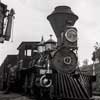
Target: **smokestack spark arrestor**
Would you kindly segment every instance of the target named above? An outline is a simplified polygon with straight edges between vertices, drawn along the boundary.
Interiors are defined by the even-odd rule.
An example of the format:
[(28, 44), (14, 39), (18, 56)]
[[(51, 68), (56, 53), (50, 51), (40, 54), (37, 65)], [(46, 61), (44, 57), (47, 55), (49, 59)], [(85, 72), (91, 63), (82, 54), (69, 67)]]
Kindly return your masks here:
[(62, 43), (59, 43), (62, 41), (61, 37), (61, 33), (65, 31), (66, 27), (73, 26), (75, 23), (77, 19), (78, 21), (78, 16), (73, 13), (70, 7), (66, 6), (59, 6), (55, 8), (55, 10), (46, 18), (49, 20), (52, 27), (55, 33), (56, 37), (57, 37), (58, 45)]

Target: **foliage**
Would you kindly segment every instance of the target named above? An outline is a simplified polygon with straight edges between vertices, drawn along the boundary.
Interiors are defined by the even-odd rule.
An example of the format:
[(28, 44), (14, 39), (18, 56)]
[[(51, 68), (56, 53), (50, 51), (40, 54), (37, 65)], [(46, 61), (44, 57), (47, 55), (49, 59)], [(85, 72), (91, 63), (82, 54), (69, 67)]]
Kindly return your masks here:
[(97, 41), (95, 47), (94, 45), (95, 51), (93, 53), (92, 60), (94, 61), (98, 60), (100, 63), (100, 45)]
[(88, 66), (88, 59), (85, 59), (83, 62), (83, 66)]
[[(93, 91), (97, 93), (98, 91), (100, 94), (100, 63), (96, 63), (95, 66), (96, 77), (96, 81), (94, 82), (93, 83)], [(91, 65), (89, 65), (85, 67), (83, 66), (81, 69), (81, 71), (85, 71), (86, 73), (86, 70), (88, 75), (92, 75), (93, 65), (92, 63)]]

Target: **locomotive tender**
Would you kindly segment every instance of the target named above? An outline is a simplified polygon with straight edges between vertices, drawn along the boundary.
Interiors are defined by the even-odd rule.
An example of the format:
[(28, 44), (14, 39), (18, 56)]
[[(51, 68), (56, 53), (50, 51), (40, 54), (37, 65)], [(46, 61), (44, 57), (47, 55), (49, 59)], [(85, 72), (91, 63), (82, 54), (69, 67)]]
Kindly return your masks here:
[(92, 76), (83, 75), (80, 71), (78, 66), (78, 62), (77, 51), (78, 50), (77, 43), (77, 39), (78, 35), (77, 34), (77, 30), (74, 26), (74, 25), (78, 18), (78, 16), (73, 13), (70, 7), (66, 6), (59, 6), (55, 8), (56, 9), (52, 12), (53, 13), (46, 18), (49, 20), (52, 27), (54, 31), (57, 38), (57, 43), (52, 40), (52, 36), (51, 36), (49, 41), (45, 42), (44, 42), (42, 38), (41, 42), (37, 42), (33, 45), (35, 45), (34, 49), (29, 46), (27, 46), (27, 48), (32, 50), (32, 54), (31, 57), (23, 57), (21, 54), (21, 59), (19, 56), (17, 64), (19, 69), (18, 73), (19, 83), (21, 82), (22, 83), (18, 85), (18, 87), (23, 88), (24, 85), (24, 90), (25, 92), (29, 91), (38, 99), (48, 99), (52, 100), (52, 99), (56, 100), (60, 99), (61, 100), (90, 100), (90, 99), (92, 95), (92, 87), (91, 89), (92, 83)]

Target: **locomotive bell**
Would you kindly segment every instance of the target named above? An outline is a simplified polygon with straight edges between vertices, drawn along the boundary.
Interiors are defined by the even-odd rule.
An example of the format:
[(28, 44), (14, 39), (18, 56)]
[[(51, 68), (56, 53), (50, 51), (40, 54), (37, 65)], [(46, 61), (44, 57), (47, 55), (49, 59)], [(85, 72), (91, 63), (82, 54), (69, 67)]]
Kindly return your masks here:
[(47, 41), (45, 43), (46, 50), (51, 50), (55, 49), (56, 45), (56, 40), (55, 42), (52, 38), (52, 35), (50, 35), (50, 39)]
[(48, 21), (49, 20), (52, 27), (56, 35), (58, 42), (58, 44), (59, 46), (62, 40), (61, 39), (61, 33), (64, 32), (65, 28), (68, 26), (73, 26), (78, 18), (78, 16), (73, 13), (70, 7), (66, 6), (60, 6), (56, 7), (52, 14), (47, 17)]

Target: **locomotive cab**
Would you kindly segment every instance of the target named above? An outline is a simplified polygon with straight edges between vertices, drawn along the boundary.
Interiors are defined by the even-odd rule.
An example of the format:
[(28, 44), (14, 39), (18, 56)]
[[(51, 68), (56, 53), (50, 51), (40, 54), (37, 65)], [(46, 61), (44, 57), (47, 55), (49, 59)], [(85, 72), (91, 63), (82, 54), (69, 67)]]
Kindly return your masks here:
[(34, 50), (37, 50), (37, 44), (40, 42), (22, 42), (17, 49), (19, 50), (18, 59), (19, 62), (23, 63), (23, 65), (19, 67), (26, 68), (30, 67), (28, 65), (30, 61), (31, 61), (33, 56), (34, 56)]

